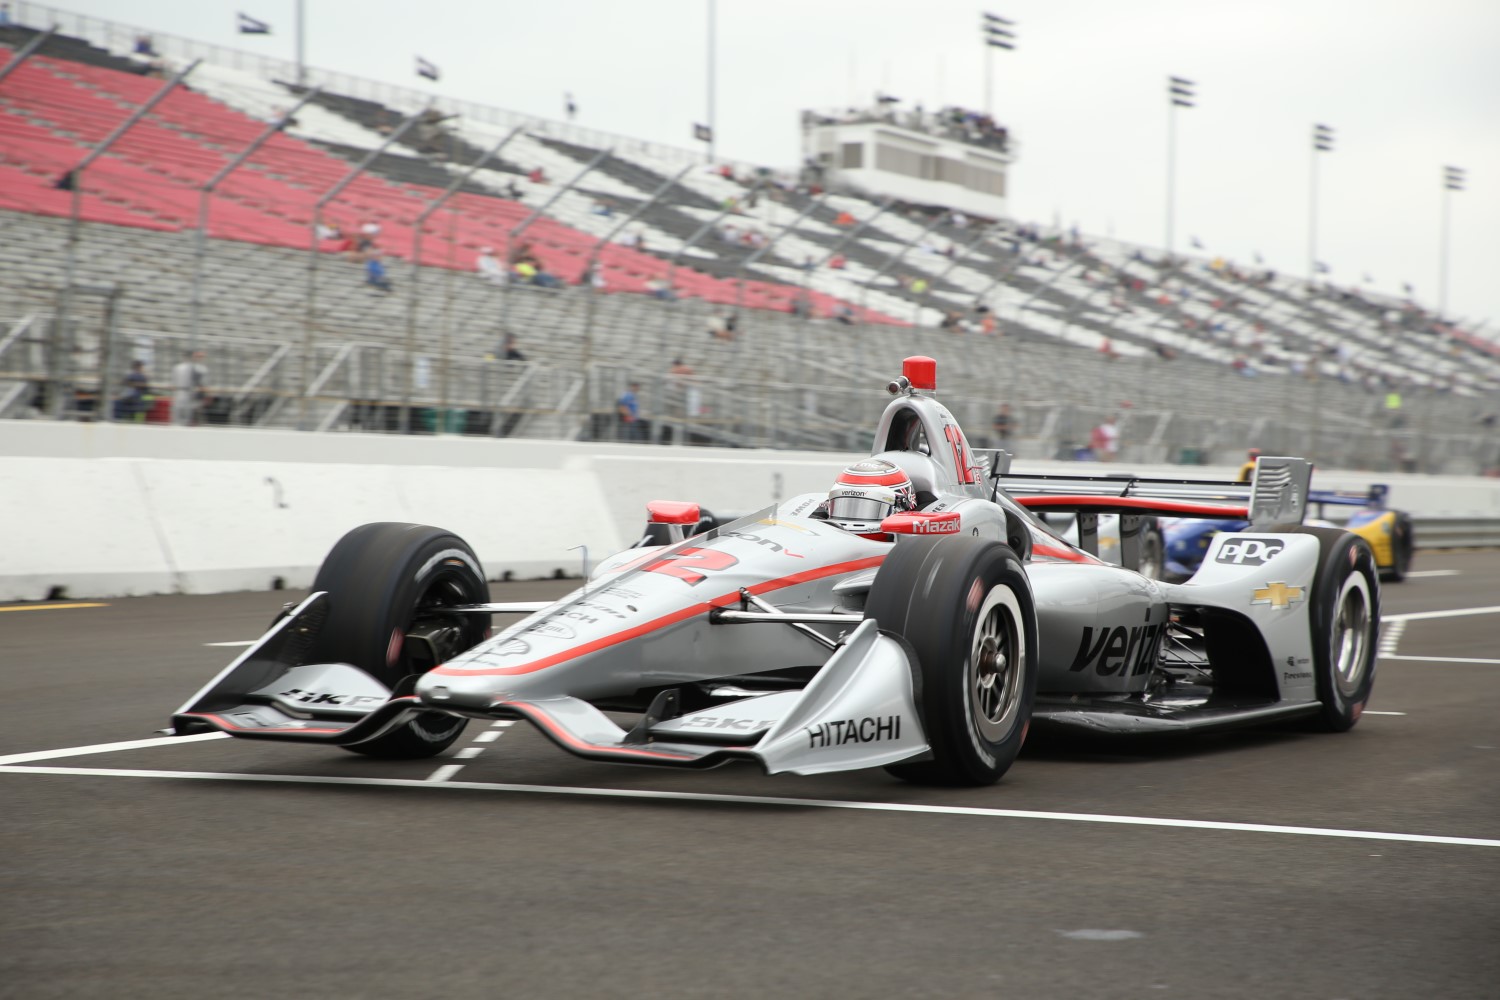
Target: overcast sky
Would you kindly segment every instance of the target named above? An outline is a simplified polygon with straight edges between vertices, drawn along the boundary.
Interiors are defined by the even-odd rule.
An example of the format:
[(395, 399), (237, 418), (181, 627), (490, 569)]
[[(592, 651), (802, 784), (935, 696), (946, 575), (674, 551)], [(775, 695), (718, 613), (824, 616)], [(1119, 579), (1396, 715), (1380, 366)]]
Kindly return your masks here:
[[(1199, 106), (1178, 114), (1177, 226), (1179, 250), (1194, 236), (1211, 252), (1249, 263), (1256, 252), (1283, 273), (1307, 270), (1311, 127), (1317, 121), (1336, 129), (1335, 152), (1321, 156), (1318, 257), (1332, 267), (1331, 280), (1397, 293), (1410, 281), (1424, 305), (1438, 302), (1443, 165), (1468, 169), (1468, 191), (1453, 195), (1448, 313), (1489, 322), (1483, 333), (1500, 337), (1500, 3), (1495, 0), (1132, 0), (998, 0), (992, 5), (944, 0), (718, 0), (717, 121), (721, 154), (778, 167), (799, 161), (798, 109), (867, 103), (878, 89), (929, 108), (948, 103), (984, 107), (984, 53), (977, 33), (984, 8), (1018, 21), (1019, 49), (994, 52), (994, 109), (1021, 146), (1010, 180), (1012, 214), (1020, 220), (1060, 223), (1157, 247), (1165, 243), (1168, 73), (1196, 81)], [(442, 68), (438, 92), (541, 116), (561, 117), (564, 92), (575, 94), (581, 125), (690, 148), (690, 123), (706, 119), (707, 0), (306, 0), (308, 62), (315, 66), (417, 87), (413, 59), (419, 53)], [(293, 56), (294, 0), (70, 0), (59, 7), (286, 58)], [(235, 35), (236, 9), (272, 23), (271, 37)]]

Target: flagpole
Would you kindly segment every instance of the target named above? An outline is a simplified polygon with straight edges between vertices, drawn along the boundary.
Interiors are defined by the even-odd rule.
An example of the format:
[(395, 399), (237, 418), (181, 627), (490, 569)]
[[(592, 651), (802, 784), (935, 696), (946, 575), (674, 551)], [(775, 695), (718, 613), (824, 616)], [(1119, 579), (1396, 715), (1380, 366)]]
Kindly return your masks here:
[(305, 41), (305, 7), (304, 0), (296, 0), (296, 29), (295, 33), (296, 61), (297, 66), (296, 81), (300, 88), (306, 88)]
[(715, 58), (716, 50), (716, 0), (708, 0), (707, 78), (707, 122), (709, 131), (708, 144), (708, 160), (711, 164), (715, 159), (716, 125), (715, 112), (716, 96), (715, 92), (716, 74)]

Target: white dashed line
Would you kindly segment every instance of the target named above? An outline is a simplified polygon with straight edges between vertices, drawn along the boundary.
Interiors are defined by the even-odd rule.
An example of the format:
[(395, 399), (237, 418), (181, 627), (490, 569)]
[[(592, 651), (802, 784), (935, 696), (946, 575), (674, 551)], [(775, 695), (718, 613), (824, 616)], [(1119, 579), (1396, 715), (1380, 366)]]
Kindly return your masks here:
[(1401, 637), (1406, 627), (1406, 623), (1403, 619), (1390, 622), (1383, 627), (1378, 650), (1379, 654), (1383, 657), (1395, 654)]
[(258, 640), (245, 640), (241, 641), (232, 641), (204, 643), (203, 645), (207, 647), (247, 647), (255, 644)]
[(1393, 711), (1376, 711), (1366, 710), (1361, 714), (1366, 715), (1393, 716), (1406, 716), (1408, 713)]
[(515, 720), (499, 720), (492, 723), (492, 728), (507, 728), (512, 726), (515, 724)]
[(492, 742), (500, 738), (504, 734), (500, 731), (489, 729), (481, 732), (474, 737), (474, 742), (479, 743), (487, 743)]
[(460, 749), (455, 755), (456, 759), (471, 759), (477, 756), (483, 752), (483, 747), (471, 746)]
[[(474, 736), (470, 746), (461, 748), (453, 755), (456, 760), (471, 760), (479, 756), (485, 749), (485, 744), (493, 743), (504, 735), (504, 729), (495, 727), (507, 727), (513, 724), (513, 720), (495, 722), (490, 729), (483, 730)], [(447, 764), (439, 767), (425, 781), (440, 783), (450, 781), (465, 765), (463, 764)]]
[(454, 775), (461, 770), (464, 765), (458, 764), (450, 764), (440, 767), (429, 776), (425, 781), (432, 782), (445, 782)]
[(1453, 569), (1440, 569), (1436, 570), (1407, 571), (1406, 578), (1424, 578), (1453, 576), (1460, 575), (1461, 571)]

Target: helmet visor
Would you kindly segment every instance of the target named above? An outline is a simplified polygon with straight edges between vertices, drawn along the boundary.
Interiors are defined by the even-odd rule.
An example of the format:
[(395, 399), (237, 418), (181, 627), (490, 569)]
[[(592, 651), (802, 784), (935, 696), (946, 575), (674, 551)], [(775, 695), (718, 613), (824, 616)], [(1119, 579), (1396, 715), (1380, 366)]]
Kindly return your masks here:
[(888, 500), (864, 497), (842, 496), (830, 497), (828, 512), (830, 519), (858, 521), (879, 521), (890, 514), (894, 505)]

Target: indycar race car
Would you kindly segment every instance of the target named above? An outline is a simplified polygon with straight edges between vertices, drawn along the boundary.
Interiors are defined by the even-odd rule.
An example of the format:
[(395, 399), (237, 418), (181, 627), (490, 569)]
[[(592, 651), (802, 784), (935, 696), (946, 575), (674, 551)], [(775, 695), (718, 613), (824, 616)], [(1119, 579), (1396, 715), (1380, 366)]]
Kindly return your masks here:
[[(1308, 522), (1317, 526), (1336, 527), (1333, 523), (1321, 519), (1326, 505), (1358, 507), (1341, 527), (1363, 537), (1370, 544), (1382, 581), (1394, 582), (1404, 580), (1412, 565), (1415, 547), (1415, 534), (1410, 514), (1387, 508), (1388, 486), (1373, 483), (1366, 492), (1310, 490), (1308, 502), (1316, 506), (1319, 519)], [(1218, 533), (1243, 531), (1248, 525), (1244, 520), (1194, 519), (1164, 519), (1161, 525), (1164, 577), (1171, 580), (1185, 580), (1196, 572), (1213, 539)]]
[[(387, 522), (356, 527), (333, 546), (307, 597), (175, 713), (172, 731), (327, 744), (374, 756), (412, 758), (439, 754), (456, 740), (469, 719), (525, 720), (565, 751), (593, 760), (685, 769), (748, 761), (771, 773), (808, 774), (877, 767), (914, 782), (979, 785), (997, 781), (1015, 758), (1032, 724), (1110, 734), (1166, 733), (1295, 720), (1336, 732), (1355, 725), (1371, 693), (1379, 619), (1379, 585), (1370, 545), (1354, 533), (1301, 526), (1311, 467), (1299, 458), (1262, 458), (1250, 484), (1132, 479), (1011, 476), (1003, 454), (986, 469), (935, 392), (935, 361), (907, 358), (878, 426), (873, 455), (843, 470), (827, 493), (810, 493), (712, 527), (694, 502), (653, 502), (643, 541), (597, 566), (574, 592), (555, 602), (489, 603), (485, 576), (471, 548), (446, 530)], [(1117, 513), (1124, 562), (1132, 565), (1144, 516), (1247, 517), (1252, 532), (1216, 536), (1199, 571), (1185, 584), (1164, 584), (1097, 557), (1097, 514)], [(1032, 513), (1051, 509), (1078, 513), (1080, 545), (1061, 540)], [(491, 637), (491, 614), (528, 613)]]

